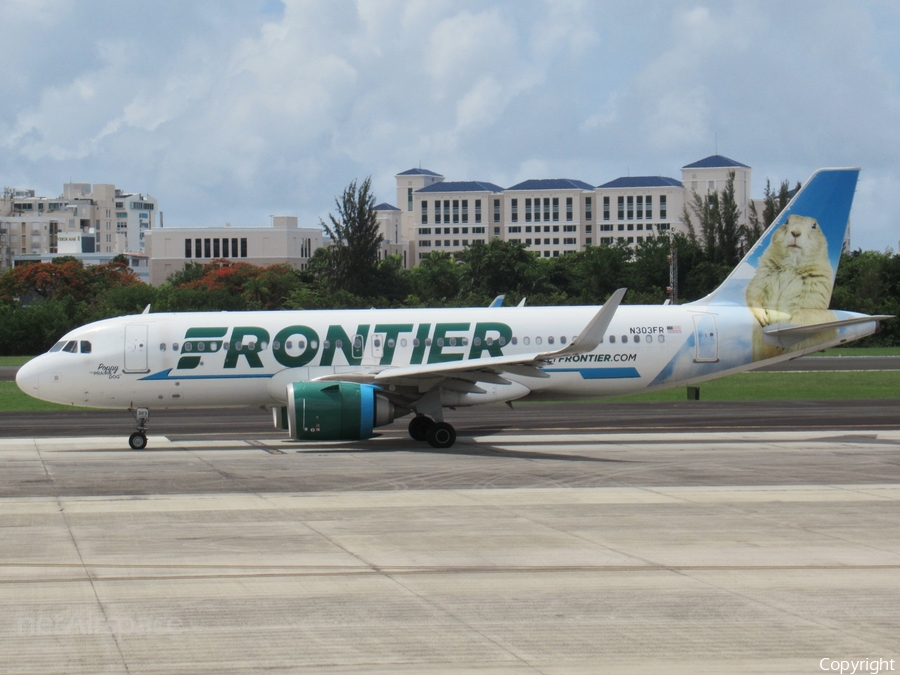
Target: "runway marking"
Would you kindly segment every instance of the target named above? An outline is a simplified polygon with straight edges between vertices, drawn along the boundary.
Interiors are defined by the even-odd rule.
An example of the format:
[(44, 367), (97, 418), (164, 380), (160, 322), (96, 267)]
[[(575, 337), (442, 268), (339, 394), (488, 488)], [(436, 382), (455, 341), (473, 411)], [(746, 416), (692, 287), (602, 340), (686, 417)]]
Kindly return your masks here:
[[(90, 577), (2, 579), (0, 585), (71, 583), (168, 580), (172, 581), (204, 579), (287, 578), (337, 576), (371, 576), (375, 575), (396, 576), (426, 575), (499, 574), (640, 573), (738, 572), (808, 571), (900, 571), (900, 564), (864, 565), (860, 564), (762, 565), (684, 565), (672, 566), (648, 564), (599, 566), (580, 565), (566, 566), (461, 566), (457, 565), (439, 566), (274, 566), (270, 568), (266, 566), (200, 565), (88, 565), (84, 568)], [(136, 569), (175, 569), (222, 570), (218, 573), (107, 576), (94, 573), (94, 568)], [(0, 568), (33, 568), (38, 569), (71, 568), (83, 569), (81, 565), (44, 563), (0, 563)]]
[(250, 446), (256, 447), (270, 454), (277, 455), (283, 455), (287, 453), (277, 448), (271, 446), (261, 441), (257, 440), (249, 440), (245, 442)]

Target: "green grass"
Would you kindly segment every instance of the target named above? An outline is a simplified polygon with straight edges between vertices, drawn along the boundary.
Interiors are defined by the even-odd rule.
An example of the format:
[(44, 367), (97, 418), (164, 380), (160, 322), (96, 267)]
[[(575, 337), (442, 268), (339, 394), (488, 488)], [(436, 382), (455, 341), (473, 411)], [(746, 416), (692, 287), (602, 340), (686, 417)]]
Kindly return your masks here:
[[(893, 371), (834, 371), (830, 372), (756, 372), (742, 373), (700, 384), (700, 398), (704, 401), (808, 400), (836, 399), (869, 399), (900, 398), (900, 373)], [(686, 386), (652, 393), (601, 399), (610, 402), (651, 402), (687, 400)]]
[(0, 382), (0, 413), (7, 412), (16, 412), (50, 410), (71, 410), (72, 406), (65, 406), (53, 403), (42, 401), (31, 397), (22, 392), (17, 386), (15, 382)]
[(20, 366), (35, 357), (29, 356), (0, 356), (0, 366)]
[(813, 354), (812, 356), (900, 356), (900, 347), (843, 347), (839, 348), (834, 348)]

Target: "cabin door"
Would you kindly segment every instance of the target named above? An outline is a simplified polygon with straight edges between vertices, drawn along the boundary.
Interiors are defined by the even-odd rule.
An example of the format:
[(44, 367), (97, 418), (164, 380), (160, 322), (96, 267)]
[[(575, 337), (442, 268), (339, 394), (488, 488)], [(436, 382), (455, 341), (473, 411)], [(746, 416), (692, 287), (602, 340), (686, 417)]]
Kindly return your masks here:
[(124, 372), (129, 373), (138, 373), (149, 372), (148, 361), (148, 326), (144, 324), (125, 325), (125, 341)]
[(702, 314), (693, 316), (695, 335), (695, 342), (696, 348), (694, 362), (714, 362), (718, 361), (718, 350), (717, 327), (714, 315)]

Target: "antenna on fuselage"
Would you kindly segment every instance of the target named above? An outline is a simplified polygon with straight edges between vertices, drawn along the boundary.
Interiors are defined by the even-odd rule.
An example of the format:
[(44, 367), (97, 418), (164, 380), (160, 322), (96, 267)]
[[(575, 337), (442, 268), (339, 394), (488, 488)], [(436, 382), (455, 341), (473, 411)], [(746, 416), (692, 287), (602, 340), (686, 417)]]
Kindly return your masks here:
[(150, 312), (151, 304), (148, 304), (144, 309), (142, 312), (142, 314), (149, 314)]

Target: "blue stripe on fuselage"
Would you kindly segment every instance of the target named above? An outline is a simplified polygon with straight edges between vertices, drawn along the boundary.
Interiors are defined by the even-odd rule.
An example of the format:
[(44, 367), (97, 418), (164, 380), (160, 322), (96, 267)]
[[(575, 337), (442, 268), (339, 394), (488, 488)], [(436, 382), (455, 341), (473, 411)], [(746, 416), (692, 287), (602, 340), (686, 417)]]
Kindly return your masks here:
[(169, 369), (140, 378), (141, 381), (146, 380), (204, 380), (227, 379), (251, 379), (270, 378), (274, 375), (270, 373), (250, 374), (205, 375), (185, 375), (169, 376), (172, 369)]
[(640, 375), (635, 367), (612, 367), (610, 368), (542, 368), (543, 372), (551, 373), (554, 372), (576, 372), (580, 374), (582, 378), (586, 380), (599, 379), (616, 379), (639, 378)]

